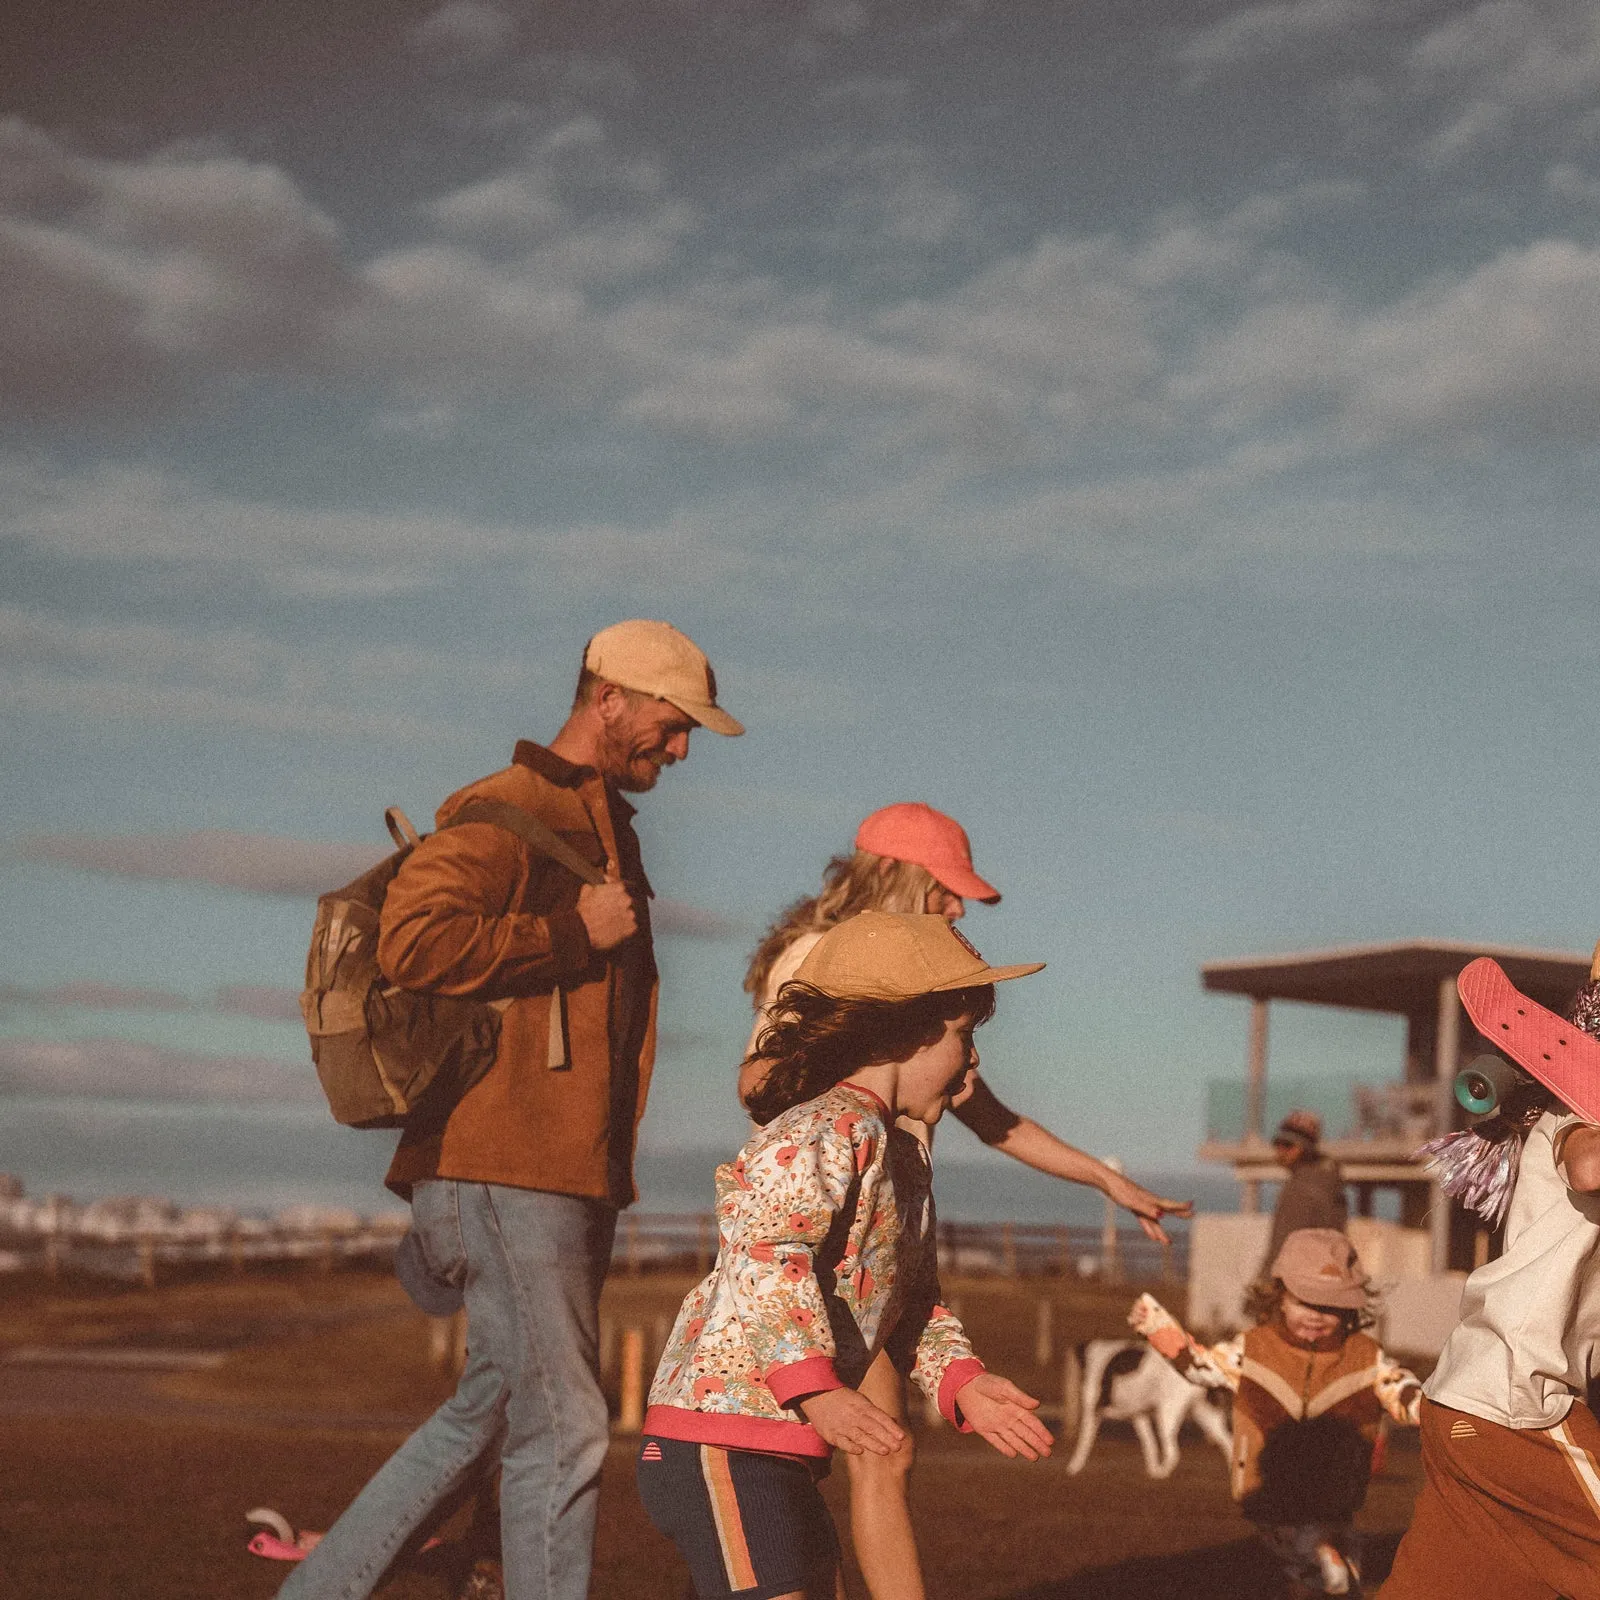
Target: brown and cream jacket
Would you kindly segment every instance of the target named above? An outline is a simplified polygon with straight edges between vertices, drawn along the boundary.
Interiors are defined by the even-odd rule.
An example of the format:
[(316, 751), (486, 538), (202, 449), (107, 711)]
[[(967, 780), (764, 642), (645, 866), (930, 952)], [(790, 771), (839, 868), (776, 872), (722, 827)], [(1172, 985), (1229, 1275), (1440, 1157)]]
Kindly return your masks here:
[[(383, 974), (400, 987), (505, 1003), (495, 1065), (459, 1101), (432, 1119), (415, 1118), (406, 1128), (389, 1169), (388, 1187), (407, 1198), (414, 1183), (438, 1177), (545, 1190), (628, 1204), (635, 1196), (632, 1167), (637, 1124), (643, 1112), (654, 1058), (657, 978), (648, 919), (648, 888), (628, 803), (591, 768), (576, 766), (534, 743), (521, 741), (510, 766), (453, 794), (436, 813), (441, 830), (423, 839), (395, 876), (382, 909), (378, 955)], [(579, 877), (508, 831), (486, 821), (443, 827), (468, 802), (485, 799), (512, 803), (534, 814), (595, 866), (613, 863), (639, 903), (640, 930), (615, 950), (593, 951), (577, 909)]]
[[(1364, 1499), (1381, 1418), (1416, 1425), (1422, 1386), (1411, 1372), (1389, 1359), (1375, 1340), (1363, 1333), (1352, 1333), (1331, 1348), (1306, 1347), (1291, 1340), (1276, 1319), (1214, 1346), (1204, 1347), (1186, 1335), (1172, 1363), (1186, 1379), (1201, 1386), (1234, 1392), (1231, 1488), (1246, 1516), (1259, 1523), (1283, 1524), (1349, 1520)], [(1149, 1339), (1163, 1325), (1181, 1331), (1173, 1319), (1147, 1295), (1141, 1297), (1134, 1326)]]

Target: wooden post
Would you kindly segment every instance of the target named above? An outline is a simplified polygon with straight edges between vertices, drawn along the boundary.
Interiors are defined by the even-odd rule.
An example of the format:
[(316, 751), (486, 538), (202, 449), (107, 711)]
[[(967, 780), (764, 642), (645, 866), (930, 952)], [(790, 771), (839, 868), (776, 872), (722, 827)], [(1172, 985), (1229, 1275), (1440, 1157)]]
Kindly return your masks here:
[(1053, 1301), (1043, 1297), (1036, 1304), (1034, 1365), (1038, 1368), (1045, 1368), (1052, 1364), (1054, 1350), (1053, 1332), (1054, 1308)]
[(236, 1276), (244, 1272), (243, 1231), (234, 1223), (228, 1229), (228, 1250), (231, 1269)]
[(614, 1318), (608, 1314), (604, 1314), (600, 1317), (599, 1328), (598, 1362), (602, 1377), (609, 1377), (616, 1357), (616, 1323)]
[(1017, 1277), (1017, 1256), (1013, 1223), (1008, 1221), (1002, 1224), (1001, 1241), (1002, 1271), (1005, 1276), (1012, 1278)]
[[(1454, 1119), (1453, 1082), (1459, 1067), (1460, 1000), (1455, 976), (1442, 979), (1439, 990), (1435, 1056), (1435, 1070), (1439, 1134), (1447, 1131)], [(1448, 1271), (1450, 1260), (1452, 1202), (1435, 1180), (1430, 1186), (1430, 1208), (1429, 1215), (1432, 1269), (1436, 1274)]]
[(156, 1270), (154, 1240), (150, 1233), (144, 1231), (138, 1236), (137, 1249), (139, 1265), (140, 1282), (145, 1289), (152, 1290), (156, 1287)]
[(616, 1427), (618, 1432), (636, 1434), (642, 1431), (644, 1411), (644, 1387), (643, 1383), (644, 1343), (643, 1331), (637, 1327), (629, 1327), (622, 1333), (619, 1411)]
[(1062, 1366), (1062, 1419), (1059, 1437), (1064, 1441), (1074, 1440), (1081, 1422), (1083, 1371), (1077, 1348), (1069, 1346), (1065, 1353)]
[(1071, 1235), (1067, 1225), (1057, 1225), (1056, 1232), (1059, 1254), (1058, 1270), (1061, 1276), (1070, 1278), (1074, 1271), (1074, 1263), (1072, 1255)]
[(701, 1214), (696, 1220), (696, 1254), (695, 1259), (697, 1272), (703, 1276), (710, 1270), (712, 1256), (711, 1245), (713, 1217), (708, 1214)]
[(625, 1269), (629, 1275), (636, 1275), (639, 1270), (639, 1261), (637, 1244), (638, 1224), (636, 1215), (629, 1211), (624, 1220), (624, 1251)]
[(1247, 1071), (1244, 1139), (1247, 1144), (1264, 1141), (1267, 1060), (1268, 1056), (1268, 999), (1252, 996)]
[(1170, 1283), (1174, 1280), (1173, 1263), (1173, 1247), (1170, 1237), (1161, 1243), (1161, 1278), (1164, 1283)]

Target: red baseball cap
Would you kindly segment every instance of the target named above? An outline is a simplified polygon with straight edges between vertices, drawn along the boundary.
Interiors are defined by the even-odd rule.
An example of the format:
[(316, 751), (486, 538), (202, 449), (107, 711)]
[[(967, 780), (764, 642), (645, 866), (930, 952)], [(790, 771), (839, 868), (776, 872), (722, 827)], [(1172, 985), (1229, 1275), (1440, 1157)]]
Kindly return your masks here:
[(945, 888), (961, 897), (994, 904), (1000, 900), (1000, 892), (978, 875), (973, 868), (970, 845), (966, 832), (954, 819), (921, 802), (901, 802), (884, 807), (870, 814), (859, 826), (854, 842), (856, 849), (922, 866)]

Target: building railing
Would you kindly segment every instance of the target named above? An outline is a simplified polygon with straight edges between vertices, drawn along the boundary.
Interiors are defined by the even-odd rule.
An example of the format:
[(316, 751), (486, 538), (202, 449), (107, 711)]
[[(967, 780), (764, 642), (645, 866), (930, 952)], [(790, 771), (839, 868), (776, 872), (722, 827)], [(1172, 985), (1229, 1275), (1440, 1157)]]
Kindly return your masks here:
[[(1325, 1143), (1346, 1140), (1395, 1141), (1418, 1145), (1431, 1138), (1438, 1128), (1439, 1096), (1436, 1084), (1378, 1083), (1339, 1077), (1268, 1079), (1261, 1130), (1267, 1138), (1290, 1109), (1304, 1108), (1315, 1112), (1323, 1119)], [(1246, 1129), (1248, 1084), (1242, 1079), (1221, 1079), (1208, 1082), (1206, 1100), (1206, 1142), (1228, 1144), (1242, 1140)]]

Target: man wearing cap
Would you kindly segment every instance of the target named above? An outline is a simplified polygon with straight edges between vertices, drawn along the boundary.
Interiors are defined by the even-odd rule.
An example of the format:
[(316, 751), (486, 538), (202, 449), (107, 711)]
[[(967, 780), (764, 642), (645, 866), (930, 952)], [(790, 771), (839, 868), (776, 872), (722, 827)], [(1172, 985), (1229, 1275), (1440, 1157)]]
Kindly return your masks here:
[(1274, 1262), (1287, 1236), (1301, 1229), (1331, 1229), (1343, 1232), (1348, 1222), (1348, 1207), (1339, 1166), (1320, 1152), (1322, 1121), (1315, 1112), (1296, 1108), (1282, 1120), (1272, 1140), (1274, 1159), (1287, 1173), (1274, 1209), (1270, 1239), (1263, 1263)]
[[(598, 1306), (618, 1209), (635, 1199), (631, 1164), (654, 1056), (657, 981), (647, 904), (651, 894), (624, 792), (650, 791), (663, 768), (685, 759), (695, 727), (735, 736), (744, 729), (717, 704), (715, 678), (699, 647), (667, 623), (637, 620), (612, 625), (589, 641), (570, 715), (548, 747), (519, 741), (510, 766), (455, 793), (438, 810), (439, 831), (421, 841), (395, 877), (382, 910), (378, 959), (389, 981), (409, 989), (504, 1003), (498, 1052), (490, 1071), (454, 1104), (407, 1124), (388, 1172), (388, 1186), (412, 1202), (416, 1242), (428, 1274), (463, 1290), (468, 1321), (468, 1360), (455, 1394), (392, 1457), (279, 1592), (285, 1597), (350, 1600), (370, 1593), (408, 1537), (455, 1491), (498, 1457), (505, 1594), (512, 1600), (576, 1600), (587, 1593), (608, 1417), (598, 1372)], [(488, 799), (527, 810), (605, 875), (594, 884), (489, 821), (444, 826), (463, 806)]]

